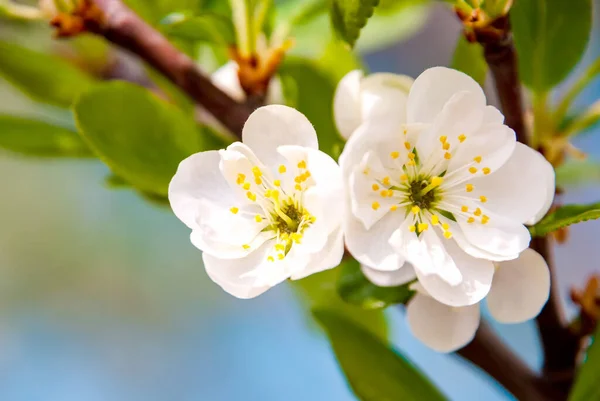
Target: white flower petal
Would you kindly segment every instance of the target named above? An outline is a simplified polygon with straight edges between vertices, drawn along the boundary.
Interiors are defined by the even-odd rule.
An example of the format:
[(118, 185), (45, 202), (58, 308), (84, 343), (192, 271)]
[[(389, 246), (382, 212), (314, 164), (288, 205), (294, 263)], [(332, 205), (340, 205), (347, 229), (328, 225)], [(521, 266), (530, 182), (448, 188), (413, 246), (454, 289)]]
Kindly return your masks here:
[(310, 260), (308, 264), (304, 269), (292, 272), (291, 279), (296, 280), (301, 279), (310, 275), (336, 267), (340, 264), (344, 254), (344, 249), (343, 232), (341, 228), (330, 234), (326, 244), (323, 246), (321, 251), (310, 255)]
[(458, 223), (451, 221), (447, 219), (443, 219), (445, 223), (449, 224), (452, 237), (456, 242), (461, 249), (462, 249), (468, 254), (476, 258), (485, 259), (493, 261), (502, 261), (516, 259), (518, 256), (518, 254), (505, 255), (497, 255), (486, 251), (475, 246), (467, 240)]
[(181, 162), (169, 185), (168, 194), (170, 204), (176, 216), (189, 227), (193, 229), (197, 227), (197, 220), (201, 211), (200, 202), (204, 199), (224, 205), (234, 203), (233, 193), (219, 170), (220, 157), (218, 151), (207, 151), (193, 154)]
[(383, 271), (394, 271), (399, 269), (405, 264), (405, 258), (396, 252), (388, 242), (393, 233), (402, 223), (404, 216), (399, 213), (394, 213), (374, 225), (370, 230), (366, 230), (361, 222), (355, 218), (348, 208), (346, 208), (346, 215), (343, 222), (347, 248), (354, 258), (366, 266)]
[(451, 69), (443, 67), (434, 67), (425, 71), (414, 81), (409, 94), (407, 105), (407, 119), (409, 123), (432, 123), (451, 97), (457, 93), (463, 91), (467, 91), (472, 92), (477, 95), (481, 104), (485, 104), (486, 100), (482, 89), (472, 78), (461, 72)]
[(317, 135), (310, 121), (301, 113), (293, 108), (281, 105), (268, 105), (255, 110), (246, 121), (242, 134), (243, 141), (265, 165), (272, 167), (278, 165), (281, 159), (277, 151), (278, 147), (284, 145), (296, 145), (310, 148), (318, 149)]
[(496, 107), (492, 106), (486, 106), (485, 110), (484, 119), (484, 124), (504, 124), (505, 119), (503, 115)]
[[(430, 243), (429, 248), (436, 253), (430, 257), (430, 261), (427, 261), (426, 256), (421, 256), (420, 260), (414, 261), (408, 258), (413, 265), (420, 283), (433, 298), (447, 305), (459, 307), (475, 304), (485, 297), (490, 290), (494, 269), (493, 263), (487, 260), (474, 258), (467, 254), (452, 240), (445, 240), (443, 248), (433, 248)], [(460, 277), (459, 284), (451, 285), (448, 279), (449, 275), (448, 270), (452, 272), (458, 270)]]
[(241, 102), (245, 100), (246, 96), (239, 82), (238, 72), (239, 68), (236, 62), (232, 61), (229, 61), (212, 74), (211, 77), (213, 84), (234, 99)]
[(390, 287), (399, 286), (410, 282), (416, 279), (416, 274), (412, 266), (406, 263), (399, 269), (392, 271), (383, 271), (378, 269), (374, 269), (361, 264), (361, 270), (367, 279), (374, 284), (381, 287)]
[(412, 78), (403, 75), (399, 75), (388, 73), (374, 73), (361, 80), (361, 91), (362, 121), (388, 119), (390, 123), (399, 126), (406, 122), (406, 105), (410, 88), (413, 82)]
[(517, 143), (513, 153), (504, 165), (492, 174), (473, 180), (473, 184), (478, 192), (486, 196), (488, 200), (485, 206), (495, 213), (515, 220), (522, 223), (534, 221), (542, 217), (549, 209), (554, 197), (555, 183), (554, 169), (540, 153), (522, 144)]
[(532, 249), (525, 249), (517, 259), (500, 263), (494, 276), (492, 287), (487, 298), (488, 307), (491, 314), (498, 321), (504, 323), (518, 323), (526, 321), (537, 316), (549, 298), (550, 284), (550, 275), (548, 267), (542, 256)]
[(354, 70), (345, 75), (339, 83), (336, 89), (333, 106), (334, 110), (334, 116), (336, 125), (342, 137), (348, 139), (355, 129), (360, 125), (362, 121), (360, 97), (361, 81), (363, 74), (361, 70)]
[(439, 352), (451, 352), (463, 347), (473, 339), (480, 322), (480, 313), (479, 304), (457, 308), (445, 305), (426, 295), (416, 294), (407, 305), (407, 317), (409, 328), (415, 337), (429, 347)]

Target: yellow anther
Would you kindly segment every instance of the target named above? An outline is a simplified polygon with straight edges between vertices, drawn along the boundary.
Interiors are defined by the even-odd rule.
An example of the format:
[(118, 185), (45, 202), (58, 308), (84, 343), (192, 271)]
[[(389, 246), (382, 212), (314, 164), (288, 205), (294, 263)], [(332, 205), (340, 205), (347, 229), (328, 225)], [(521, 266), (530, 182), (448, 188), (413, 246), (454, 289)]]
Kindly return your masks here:
[(394, 211), (398, 209), (398, 206), (397, 205), (393, 205), (391, 206), (390, 207), (390, 211)]
[(407, 135), (407, 129), (404, 129), (403, 132), (404, 135)]
[(300, 243), (303, 236), (302, 234), (298, 233), (292, 233), (290, 236), (293, 241), (298, 244)]
[(452, 233), (449, 231), (445, 231), (443, 234), (446, 239), (451, 239), (452, 237)]
[(386, 197), (388, 195), (388, 191), (384, 189), (385, 190), (381, 190), (380, 195), (382, 197)]
[(416, 164), (414, 160), (410, 160), (405, 164), (408, 166), (415, 166)]
[(370, 168), (368, 167), (364, 169), (363, 172), (364, 175), (368, 175), (370, 172)]
[(391, 177), (387, 176), (385, 177), (384, 177), (382, 181), (384, 185), (390, 185), (390, 178)]
[(473, 167), (471, 167), (467, 170), (472, 174), (475, 174), (477, 172), (477, 168)]
[(467, 220), (467, 223), (472, 223), (476, 220), (472, 217), (469, 217)]
[(478, 163), (480, 163), (482, 160), (482, 156), (476, 156), (473, 160)]
[(391, 158), (393, 159), (397, 159), (399, 156), (400, 155), (399, 152), (395, 151), (394, 151), (390, 153)]
[(408, 157), (410, 160), (414, 160), (415, 158), (415, 154), (411, 152), (409, 154), (408, 152)]
[(280, 165), (278, 169), (278, 172), (282, 174), (286, 172), (287, 169), (286, 169), (285, 165)]
[(445, 150), (449, 150), (450, 146), (450, 143), (447, 142), (443, 144), (442, 147)]
[(255, 221), (258, 223), (262, 222), (263, 219), (262, 218), (260, 215), (256, 215), (255, 217)]
[(279, 260), (285, 259), (283, 258), (285, 257), (284, 254), (280, 253), (277, 255)]
[(474, 215), (476, 216), (480, 216), (482, 213), (482, 212), (480, 208), (478, 208), (474, 211)]
[(483, 203), (487, 202), (487, 198), (485, 196), (481, 195), (480, 197), (480, 201)]
[(489, 174), (491, 172), (490, 168), (486, 167), (485, 166), (482, 170), (485, 175)]
[(483, 215), (481, 219), (481, 223), (484, 224), (486, 224), (489, 220), (490, 219), (487, 215)]
[(274, 262), (275, 261), (273, 257), (274, 256), (270, 256), (266, 259), (270, 262)]
[(231, 207), (230, 209), (231, 213), (236, 214), (239, 212), (239, 208), (235, 207)]
[(257, 177), (261, 176), (262, 174), (261, 170), (258, 168), (260, 167), (254, 166), (252, 169), (253, 174)]
[(281, 185), (281, 181), (279, 179), (275, 179), (277, 180), (273, 180), (275, 181), (273, 182), (276, 187), (279, 187)]
[(305, 160), (300, 161), (297, 165), (297, 167), (301, 169), (305, 169), (307, 165)]
[(252, 185), (248, 182), (247, 182), (243, 184), (243, 189), (245, 190), (249, 190), (251, 186)]
[(295, 182), (297, 183), (301, 183), (302, 181), (302, 176), (300, 175), (301, 176), (296, 176), (294, 179)]
[(461, 143), (465, 141), (467, 137), (465, 136), (467, 135), (462, 134), (458, 136), (459, 143), (460, 141)]
[(245, 245), (242, 245), (243, 249), (248, 250), (250, 247), (251, 246), (247, 244), (243, 244)]
[(442, 144), (446, 142), (447, 140), (447, 136), (440, 136), (439, 139)]
[(461, 206), (461, 211), (465, 213), (468, 212), (468, 207), (466, 205), (462, 205), (464, 206)]
[(311, 175), (310, 171), (308, 169), (304, 174), (305, 179), (309, 178)]
[(448, 223), (443, 223), (442, 226), (443, 229), (447, 231), (447, 229), (448, 231), (450, 227)]
[(400, 180), (402, 181), (406, 181), (408, 180), (408, 176), (405, 174), (404, 174), (400, 176)]
[(378, 202), (373, 202), (372, 205), (372, 209), (375, 210), (379, 209), (380, 205)]
[(431, 178), (431, 185), (435, 187), (436, 187), (442, 184), (444, 178), (436, 176)]
[(379, 190), (379, 188), (380, 188), (378, 184), (374, 183), (373, 185), (372, 183), (372, 190), (375, 191)]
[(411, 212), (416, 215), (421, 211), (420, 207), (415, 205), (411, 208)]
[(279, 191), (277, 190), (271, 190), (270, 192), (270, 196), (274, 199), (278, 199), (279, 195)]
[(283, 251), (285, 250), (285, 246), (282, 244), (279, 243), (275, 245), (275, 249), (279, 251)]
[(296, 184), (294, 188), (299, 191), (303, 190), (302, 189), (302, 188), (300, 184)]
[(475, 187), (471, 184), (466, 184), (466, 192), (472, 192), (474, 188)]
[(255, 179), (255, 183), (258, 185), (262, 184), (262, 181), (260, 177), (256, 176)]
[(245, 180), (245, 175), (241, 173), (239, 173), (237, 177), (236, 183), (239, 185), (243, 184)]
[(388, 189), (387, 194), (388, 197), (392, 197), (393, 195), (393, 191), (392, 189)]
[(408, 227), (410, 232), (414, 232), (416, 231), (416, 227), (415, 225), (411, 225)]
[(428, 228), (428, 224), (426, 223), (419, 223), (418, 226), (418, 230), (419, 232), (423, 232), (427, 230)]
[(253, 193), (249, 191), (246, 194), (248, 198), (252, 201), (256, 201), (256, 195)]
[(450, 160), (452, 156), (451, 153), (447, 152), (444, 154), (444, 158), (447, 160)]
[(431, 217), (431, 221), (432, 225), (437, 226), (439, 223), (439, 217), (436, 215), (432, 215)]
[(404, 145), (407, 150), (410, 150), (411, 148), (411, 144), (408, 142), (404, 142)]

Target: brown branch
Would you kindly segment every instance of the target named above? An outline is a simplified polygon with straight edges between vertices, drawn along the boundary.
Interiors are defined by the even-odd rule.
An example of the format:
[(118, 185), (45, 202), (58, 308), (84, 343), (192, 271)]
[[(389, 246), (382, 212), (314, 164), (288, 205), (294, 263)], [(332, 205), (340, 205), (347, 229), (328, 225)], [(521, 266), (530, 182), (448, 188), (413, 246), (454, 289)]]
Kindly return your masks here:
[[(145, 22), (119, 0), (83, 0), (80, 7), (76, 12), (75, 16), (82, 19), (85, 30), (102, 36), (111, 42), (137, 55), (177, 85), (194, 100), (208, 111), (233, 133), (240, 136), (244, 124), (252, 111), (250, 107), (237, 102), (214, 85), (211, 81), (195, 64), (193, 60), (173, 46), (163, 35)], [(59, 25), (58, 36), (68, 36), (69, 32), (62, 32)]]
[(457, 352), (461, 356), (486, 372), (511, 393), (520, 401), (539, 401), (543, 400), (558, 401), (563, 399), (554, 392), (550, 384), (537, 376), (534, 372), (499, 339), (486, 322), (482, 321), (473, 341)]

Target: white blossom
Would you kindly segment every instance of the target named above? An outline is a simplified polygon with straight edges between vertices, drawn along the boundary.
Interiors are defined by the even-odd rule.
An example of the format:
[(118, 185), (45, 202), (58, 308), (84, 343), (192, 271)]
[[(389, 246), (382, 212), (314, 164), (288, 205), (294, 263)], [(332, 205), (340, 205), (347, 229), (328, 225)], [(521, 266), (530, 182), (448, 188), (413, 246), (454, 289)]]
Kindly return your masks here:
[[(525, 249), (518, 258), (514, 260), (496, 263), (497, 270), (494, 276), (491, 289), (486, 299), (489, 312), (493, 318), (502, 323), (521, 323), (537, 316), (549, 297), (550, 283), (550, 276), (548, 267), (544, 259), (538, 253), (531, 249)], [(479, 325), (480, 319), (480, 303), (462, 307), (452, 307), (441, 303), (433, 299), (418, 283), (414, 286), (417, 292), (407, 305), (407, 318), (410, 330), (421, 341), (429, 347), (440, 352), (451, 352), (464, 346), (472, 340)]]
[(252, 298), (288, 278), (297, 279), (338, 265), (344, 253), (341, 225), (343, 198), (342, 180), (339, 167), (333, 159), (318, 149), (317, 137), (313, 127), (306, 117), (294, 109), (280, 105), (270, 105), (258, 109), (248, 118), (242, 133), (243, 144), (237, 141), (224, 150), (200, 152), (182, 161), (169, 186), (169, 198), (174, 214), (192, 230), (191, 242), (203, 252), (204, 265), (209, 276), (226, 291), (239, 298)]
[[(379, 109), (361, 122), (351, 136), (340, 158), (348, 202), (344, 225), (347, 247), (354, 257), (369, 268), (385, 272), (396, 272), (408, 261), (413, 265), (420, 283), (430, 295), (438, 301), (451, 306), (473, 305), (485, 297), (490, 289), (494, 272), (494, 262), (515, 259), (530, 243), (530, 234), (525, 226), (540, 219), (550, 207), (554, 193), (554, 170), (541, 154), (517, 142), (513, 130), (503, 124), (505, 118), (495, 107), (486, 105), (486, 98), (480, 86), (467, 75), (451, 69), (436, 67), (425, 71), (414, 81), (405, 102), (372, 101)], [(338, 107), (336, 120), (349, 120), (339, 113), (354, 113)], [(376, 99), (378, 92), (372, 91), (370, 96)]]
[(380, 114), (385, 118), (390, 106), (397, 110), (405, 108), (409, 90), (413, 82), (412, 77), (387, 73), (376, 73), (365, 77), (361, 70), (356, 70), (347, 74), (339, 83), (334, 98), (334, 115), (336, 125), (341, 135), (347, 139), (364, 120), (377, 119)]

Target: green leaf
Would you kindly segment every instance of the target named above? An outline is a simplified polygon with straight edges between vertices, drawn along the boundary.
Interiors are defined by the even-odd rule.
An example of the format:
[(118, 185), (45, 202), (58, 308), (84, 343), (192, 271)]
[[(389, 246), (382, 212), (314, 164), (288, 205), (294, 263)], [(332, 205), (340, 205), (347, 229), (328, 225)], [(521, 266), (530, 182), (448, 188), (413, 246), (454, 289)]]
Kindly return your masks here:
[(333, 311), (325, 309), (313, 311), (315, 317), (322, 325), (327, 333), (336, 356), (350, 386), (359, 399), (365, 401), (382, 401), (391, 400), (414, 401), (440, 401), (446, 399), (434, 385), (414, 366), (403, 356), (398, 352), (390, 348), (367, 331)]
[(339, 37), (353, 47), (360, 34), (360, 30), (366, 25), (369, 18), (373, 15), (375, 8), (378, 4), (380, 0), (332, 0), (330, 12), (332, 24)]
[(86, 90), (93, 81), (90, 77), (74, 66), (59, 58), (45, 54), (36, 52), (12, 43), (0, 41), (0, 75), (29, 96), (38, 101), (64, 107), (69, 107), (80, 93)]
[(593, 338), (593, 342), (587, 351), (586, 360), (576, 377), (575, 383), (569, 397), (569, 401), (600, 401), (600, 387), (598, 384), (600, 380), (600, 324), (597, 328)]
[(535, 225), (529, 228), (532, 236), (543, 236), (551, 232), (570, 225), (590, 220), (594, 220), (600, 218), (600, 203), (594, 203), (596, 204), (582, 205), (575, 204), (562, 206), (557, 209), (548, 215)]
[(294, 289), (298, 291), (302, 297), (308, 304), (308, 310), (326, 308), (333, 311), (367, 330), (373, 335), (382, 340), (387, 340), (387, 324), (382, 310), (365, 310), (359, 307), (347, 303), (342, 300), (336, 290), (336, 284), (340, 277), (341, 271), (346, 263), (350, 263), (352, 261), (343, 261), (339, 267), (314, 274), (298, 281), (292, 281)]
[(91, 157), (93, 155), (77, 133), (62, 127), (36, 120), (20, 117), (8, 115), (0, 115), (0, 147), (7, 150), (27, 156), (46, 157)]
[(361, 271), (359, 262), (352, 260), (345, 263), (342, 269), (339, 280), (337, 284), (339, 293), (342, 299), (349, 303), (359, 306), (365, 309), (380, 309), (395, 304), (404, 304), (412, 297), (413, 293), (409, 288), (409, 284), (393, 287), (379, 287), (369, 281)]
[(163, 25), (162, 30), (169, 36), (187, 40), (212, 43), (227, 46), (235, 43), (235, 33), (231, 21), (222, 16), (208, 13), (197, 16), (186, 16), (179, 13), (168, 15), (163, 21)]
[(510, 14), (519, 64), (519, 73), (523, 83), (536, 92), (548, 91), (563, 80), (575, 66), (581, 58), (587, 45), (591, 32), (592, 10), (592, 0), (520, 0), (515, 2)]
[(482, 46), (478, 43), (469, 43), (461, 32), (457, 42), (451, 64), (451, 68), (461, 71), (469, 75), (483, 87), (487, 73), (488, 67), (484, 57)]
[(590, 185), (600, 184), (600, 163), (597, 161), (585, 160), (587, 161), (580, 161), (570, 160), (565, 163), (556, 169), (556, 186), (563, 188), (571, 188)]
[(116, 174), (143, 192), (163, 196), (167, 194), (168, 185), (180, 161), (196, 152), (223, 147), (221, 141), (206, 135), (201, 135), (192, 118), (173, 106), (163, 101), (145, 89), (129, 83), (116, 81), (97, 86), (80, 97), (74, 107), (77, 125), (80, 132), (89, 145), (112, 170)]
[(322, 70), (317, 63), (297, 58), (287, 57), (280, 69), (280, 73), (284, 78), (284, 83), (288, 80), (295, 82), (295, 91), (296, 98), (292, 102), (298, 110), (302, 112), (311, 122), (315, 126), (319, 141), (319, 148), (336, 159), (341, 152), (344, 142), (337, 132), (333, 118), (333, 99), (335, 88), (335, 82), (326, 71)]

